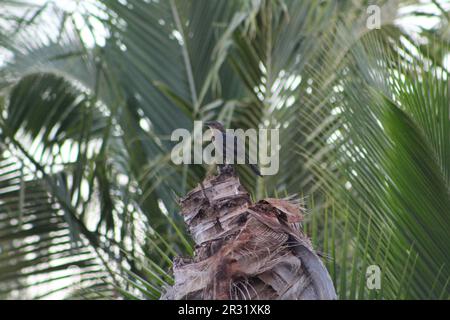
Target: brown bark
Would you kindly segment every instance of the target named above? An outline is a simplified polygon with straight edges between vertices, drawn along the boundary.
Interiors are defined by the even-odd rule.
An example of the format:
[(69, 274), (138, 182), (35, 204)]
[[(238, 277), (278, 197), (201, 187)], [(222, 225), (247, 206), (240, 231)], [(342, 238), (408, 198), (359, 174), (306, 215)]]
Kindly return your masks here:
[(231, 169), (216, 176), (206, 178), (201, 185), (192, 190), (181, 201), (181, 212), (196, 244), (194, 259), (177, 258), (173, 265), (175, 284), (163, 295), (162, 299), (336, 299), (336, 294), (328, 273), (320, 259), (315, 253), (309, 240), (301, 231), (302, 211), (299, 202), (291, 199), (265, 199), (253, 204), (249, 195)]

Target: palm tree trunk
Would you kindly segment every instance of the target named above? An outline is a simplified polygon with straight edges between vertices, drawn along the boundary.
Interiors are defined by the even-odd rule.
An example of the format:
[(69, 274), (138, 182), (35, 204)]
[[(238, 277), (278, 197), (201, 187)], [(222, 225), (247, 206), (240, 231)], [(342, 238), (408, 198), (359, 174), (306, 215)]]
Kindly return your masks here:
[(308, 238), (301, 232), (302, 210), (298, 201), (286, 199), (265, 199), (253, 204), (249, 195), (232, 169), (223, 171), (218, 175), (207, 178), (181, 200), (181, 212), (196, 244), (194, 259), (177, 258), (174, 262), (173, 269), (175, 280), (175, 285), (167, 290), (161, 299), (336, 299), (335, 291), (328, 273), (320, 259), (315, 253)]

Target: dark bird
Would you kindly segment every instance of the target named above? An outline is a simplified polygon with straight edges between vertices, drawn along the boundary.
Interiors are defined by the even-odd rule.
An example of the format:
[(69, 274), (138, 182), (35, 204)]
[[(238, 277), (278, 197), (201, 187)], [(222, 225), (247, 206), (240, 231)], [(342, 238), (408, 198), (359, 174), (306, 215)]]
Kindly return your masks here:
[[(234, 140), (233, 146), (226, 145), (227, 139), (227, 134), (223, 125), (218, 121), (208, 121), (203, 124), (208, 127), (212, 130), (214, 129), (218, 131), (222, 134), (222, 140), (223, 146), (216, 146), (216, 150), (220, 150), (222, 154), (223, 158), (223, 164), (218, 164), (220, 171), (226, 166), (225, 157), (226, 159), (226, 151), (233, 147), (234, 158), (235, 160), (238, 159), (238, 137), (232, 134), (232, 137), (228, 137), (228, 141), (232, 139)], [(257, 165), (250, 163), (248, 153), (245, 149), (245, 164), (249, 166), (252, 171), (258, 176), (262, 176), (259, 169)], [(215, 140), (213, 135), (212, 142), (216, 141)]]

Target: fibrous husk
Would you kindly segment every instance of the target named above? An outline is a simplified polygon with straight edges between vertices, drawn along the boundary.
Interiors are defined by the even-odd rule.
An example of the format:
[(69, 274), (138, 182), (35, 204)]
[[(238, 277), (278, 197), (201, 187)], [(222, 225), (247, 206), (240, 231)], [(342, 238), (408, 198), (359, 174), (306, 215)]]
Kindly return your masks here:
[(300, 229), (302, 218), (302, 209), (298, 202), (291, 199), (280, 199), (268, 198), (254, 204), (232, 169), (212, 177), (206, 178), (201, 185), (191, 191), (180, 201), (182, 214), (196, 245), (194, 258), (190, 259), (179, 258), (174, 261), (173, 268), (175, 285), (168, 289), (161, 299), (335, 299), (336, 295), (333, 284), (325, 267), (314, 251), (310, 242)]

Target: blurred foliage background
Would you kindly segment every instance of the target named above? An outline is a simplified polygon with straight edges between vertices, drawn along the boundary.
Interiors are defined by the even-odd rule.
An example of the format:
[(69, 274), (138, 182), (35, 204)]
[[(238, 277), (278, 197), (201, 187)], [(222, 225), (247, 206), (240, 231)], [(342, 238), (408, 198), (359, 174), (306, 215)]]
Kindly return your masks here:
[[(308, 211), (304, 227), (325, 262), (341, 299), (450, 299), (450, 199), (449, 34), (450, 5), (445, 1), (390, 0), (386, 1), (346, 0), (303, 1), (289, 0), (82, 0), (0, 0), (0, 298), (133, 299), (157, 299), (164, 287), (172, 283), (170, 271), (172, 257), (192, 254), (192, 245), (178, 212), (177, 200), (204, 178), (206, 165), (174, 165), (170, 159), (172, 130), (179, 128), (192, 129), (194, 120), (222, 120), (229, 128), (278, 128), (280, 132), (280, 169), (277, 175), (257, 179), (245, 168), (239, 168), (240, 178), (255, 198), (296, 194), (304, 197)], [(378, 264), (382, 277), (380, 290), (369, 290), (366, 285), (366, 267)], [(381, 29), (368, 29), (369, 5), (377, 5), (380, 10)]]

